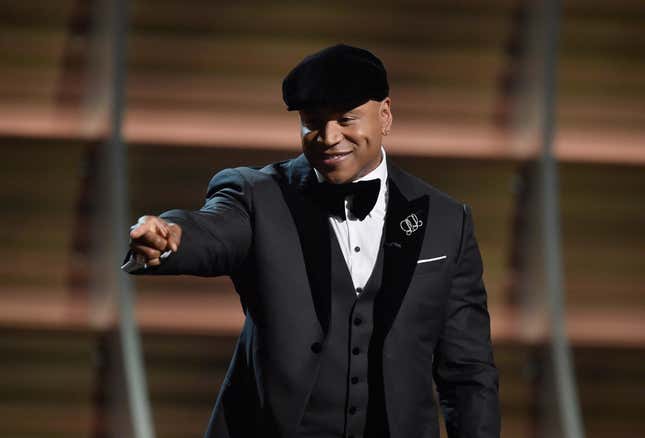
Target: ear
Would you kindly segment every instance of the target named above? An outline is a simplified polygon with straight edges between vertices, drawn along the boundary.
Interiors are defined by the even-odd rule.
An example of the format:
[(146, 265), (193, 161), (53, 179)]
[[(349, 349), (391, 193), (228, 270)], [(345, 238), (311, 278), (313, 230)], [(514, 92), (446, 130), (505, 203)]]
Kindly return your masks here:
[(389, 135), (391, 128), (393, 117), (391, 111), (391, 101), (390, 97), (386, 97), (380, 104), (379, 111), (379, 117), (381, 125), (381, 131), (384, 136)]

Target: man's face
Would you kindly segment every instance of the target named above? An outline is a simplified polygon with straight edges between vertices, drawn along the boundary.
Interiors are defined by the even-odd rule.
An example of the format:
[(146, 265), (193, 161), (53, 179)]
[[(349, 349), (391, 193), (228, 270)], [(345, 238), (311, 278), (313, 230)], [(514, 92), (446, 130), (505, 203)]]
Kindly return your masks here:
[(350, 182), (365, 175), (377, 167), (381, 160), (382, 135), (389, 133), (392, 117), (390, 109), (391, 101), (389, 97), (380, 102), (371, 100), (366, 103), (351, 109), (325, 108), (300, 111), (302, 146), (305, 155), (311, 164), (331, 183), (341, 183)]

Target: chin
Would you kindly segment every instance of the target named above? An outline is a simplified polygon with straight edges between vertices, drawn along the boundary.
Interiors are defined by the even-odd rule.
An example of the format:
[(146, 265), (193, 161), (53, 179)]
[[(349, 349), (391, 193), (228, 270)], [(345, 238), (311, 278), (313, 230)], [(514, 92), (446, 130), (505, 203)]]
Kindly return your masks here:
[(333, 174), (323, 174), (323, 175), (328, 182), (335, 184), (341, 184), (346, 182), (350, 182), (352, 179), (336, 173), (331, 173)]
[(350, 171), (339, 171), (335, 171), (324, 174), (325, 178), (330, 182), (335, 184), (339, 184), (346, 183), (350, 182), (357, 178), (357, 173)]

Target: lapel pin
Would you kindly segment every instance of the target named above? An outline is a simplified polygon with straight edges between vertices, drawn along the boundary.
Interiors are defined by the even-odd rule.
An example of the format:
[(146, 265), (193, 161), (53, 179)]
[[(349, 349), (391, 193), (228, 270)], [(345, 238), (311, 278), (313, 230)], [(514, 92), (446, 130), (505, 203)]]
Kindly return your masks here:
[(411, 214), (400, 222), (400, 228), (405, 232), (406, 236), (409, 236), (420, 228), (424, 224), (415, 214)]

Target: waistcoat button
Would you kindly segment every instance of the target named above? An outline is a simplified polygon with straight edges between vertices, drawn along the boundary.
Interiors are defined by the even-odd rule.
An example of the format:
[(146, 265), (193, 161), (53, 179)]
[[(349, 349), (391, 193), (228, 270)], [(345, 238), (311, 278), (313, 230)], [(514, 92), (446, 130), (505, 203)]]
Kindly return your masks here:
[(354, 347), (352, 350), (352, 354), (354, 355), (358, 355), (360, 353), (360, 349), (358, 347)]
[(351, 406), (348, 411), (350, 415), (354, 415), (356, 413), (357, 409), (356, 407), (352, 406)]
[(315, 343), (311, 344), (310, 348), (312, 352), (317, 354), (321, 352), (322, 348), (322, 346), (320, 342), (313, 342)]
[(354, 325), (358, 326), (359, 325), (362, 323), (362, 318), (361, 320), (360, 316), (358, 316), (354, 318)]
[(359, 378), (355, 376), (351, 378), (351, 383), (353, 384), (357, 384), (359, 379), (357, 379)]

